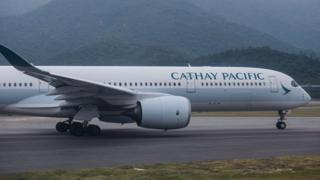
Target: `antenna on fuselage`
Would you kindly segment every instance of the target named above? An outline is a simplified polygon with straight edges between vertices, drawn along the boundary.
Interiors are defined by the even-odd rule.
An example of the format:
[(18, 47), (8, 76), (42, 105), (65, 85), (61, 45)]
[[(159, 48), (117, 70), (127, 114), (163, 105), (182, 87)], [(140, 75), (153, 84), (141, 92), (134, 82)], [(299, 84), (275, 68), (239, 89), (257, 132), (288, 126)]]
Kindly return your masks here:
[(191, 64), (189, 63), (186, 65), (189, 67), (191, 67)]

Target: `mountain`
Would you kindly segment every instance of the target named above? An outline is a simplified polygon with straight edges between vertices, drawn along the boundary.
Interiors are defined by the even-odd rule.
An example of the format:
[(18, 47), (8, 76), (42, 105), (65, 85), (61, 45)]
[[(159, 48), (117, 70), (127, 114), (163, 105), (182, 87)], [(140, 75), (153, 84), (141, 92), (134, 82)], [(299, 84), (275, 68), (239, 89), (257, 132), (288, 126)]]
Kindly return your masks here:
[(302, 49), (308, 49), (320, 53), (320, 15), (319, 10), (320, 4), (320, 0), (307, 0), (303, 1), (301, 0), (243, 0), (239, 1), (235, 0), (189, 0), (189, 1), (206, 10), (208, 13), (217, 14), (232, 22), (242, 24), (247, 26), (269, 34), (280, 40), (293, 45)]
[(1, 0), (0, 3), (0, 17), (3, 16), (18, 16), (36, 9), (37, 8), (49, 2), (51, 0)]
[(226, 66), (256, 67), (276, 70), (287, 74), (296, 79), (299, 83), (304, 84), (320, 84), (320, 60), (303, 54), (292, 54), (271, 49), (268, 47), (260, 47), (258, 48), (254, 48), (240, 49), (230, 50), (220, 53), (207, 56), (203, 56), (196, 59), (192, 61), (192, 65)]
[(172, 49), (167, 48), (159, 46), (145, 46), (138, 44), (134, 44), (126, 42), (121, 41), (117, 41), (107, 40), (109, 41), (96, 43), (63, 53), (44, 62), (39, 62), (40, 64), (55, 65), (120, 65), (141, 65), (160, 66), (164, 64), (176, 65), (180, 65), (182, 64), (187, 65), (191, 59), (187, 55)]
[(296, 49), (289, 45), (280, 41), (269, 35), (238, 24), (229, 22), (217, 15), (209, 14), (202, 9), (184, 0), (166, 0), (162, 1), (156, 0), (94, 0), (90, 1), (86, 0), (54, 0), (36, 10), (22, 16), (12, 17), (0, 18), (0, 35), (1, 43), (6, 45), (21, 53), (28, 58), (36, 62), (40, 62), (81, 47), (116, 39), (144, 46), (153, 46), (164, 47), (167, 49), (175, 49), (190, 56), (204, 55), (232, 48), (238, 48), (252, 46), (268, 46), (286, 51)]

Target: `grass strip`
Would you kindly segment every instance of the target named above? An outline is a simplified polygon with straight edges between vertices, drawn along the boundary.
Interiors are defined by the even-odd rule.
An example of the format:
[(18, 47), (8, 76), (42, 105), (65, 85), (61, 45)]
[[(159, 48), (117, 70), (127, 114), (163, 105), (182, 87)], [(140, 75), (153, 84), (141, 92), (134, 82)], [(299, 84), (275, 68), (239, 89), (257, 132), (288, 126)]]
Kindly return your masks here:
[(300, 180), (304, 179), (313, 180), (320, 180), (320, 155), (318, 156), (307, 156), (283, 157), (263, 159), (224, 160), (222, 161), (200, 162), (188, 163), (162, 164), (147, 166), (148, 165), (127, 166), (112, 168), (84, 169), (82, 170), (61, 170), (42, 172), (31, 172), (18, 174), (0, 175), (1, 180), (13, 179), (38, 180), (46, 179), (47, 180), (68, 180), (97, 179), (126, 180), (137, 179), (174, 180), (213, 179), (230, 180), (228, 179), (243, 180), (259, 179), (268, 180)]

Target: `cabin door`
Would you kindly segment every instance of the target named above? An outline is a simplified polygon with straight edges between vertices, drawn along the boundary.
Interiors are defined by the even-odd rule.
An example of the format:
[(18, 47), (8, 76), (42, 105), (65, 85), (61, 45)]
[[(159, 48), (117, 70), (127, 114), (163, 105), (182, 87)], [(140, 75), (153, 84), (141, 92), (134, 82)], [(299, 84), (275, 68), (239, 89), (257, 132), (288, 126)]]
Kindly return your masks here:
[(187, 80), (186, 84), (187, 88), (186, 86), (187, 93), (196, 93), (196, 80), (194, 79), (190, 80)]
[(39, 92), (41, 93), (48, 92), (49, 91), (49, 87), (48, 83), (47, 83), (43, 81), (39, 81)]
[(279, 90), (278, 81), (276, 77), (274, 76), (269, 76), (270, 91), (273, 93), (277, 93)]

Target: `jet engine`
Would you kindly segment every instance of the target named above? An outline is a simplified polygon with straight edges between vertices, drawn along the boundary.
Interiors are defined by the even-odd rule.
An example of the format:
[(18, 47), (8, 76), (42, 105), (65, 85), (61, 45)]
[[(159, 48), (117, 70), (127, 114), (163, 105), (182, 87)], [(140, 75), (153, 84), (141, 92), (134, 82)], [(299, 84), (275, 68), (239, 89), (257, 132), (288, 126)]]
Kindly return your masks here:
[(186, 127), (189, 123), (191, 116), (191, 106), (190, 102), (187, 98), (176, 96), (162, 96), (160, 97), (144, 99), (138, 102), (136, 110), (136, 116), (135, 120), (140, 127), (155, 129), (177, 129)]

